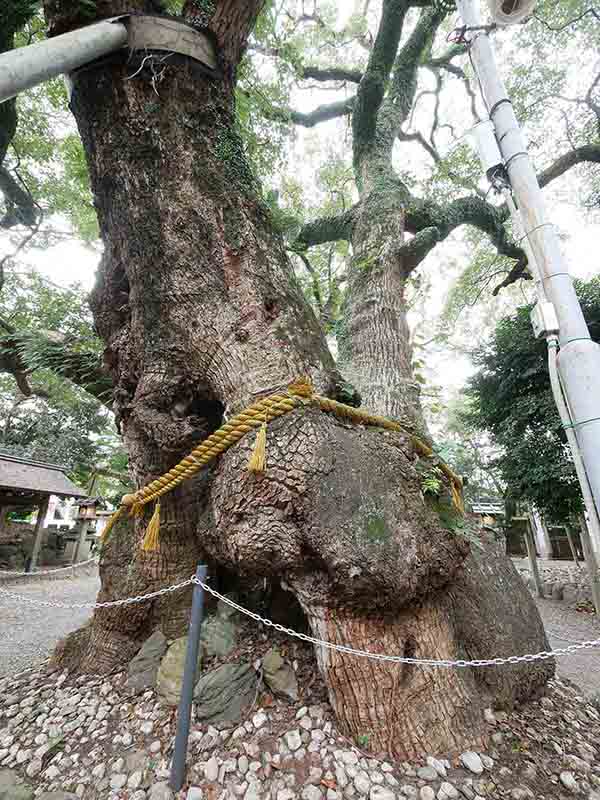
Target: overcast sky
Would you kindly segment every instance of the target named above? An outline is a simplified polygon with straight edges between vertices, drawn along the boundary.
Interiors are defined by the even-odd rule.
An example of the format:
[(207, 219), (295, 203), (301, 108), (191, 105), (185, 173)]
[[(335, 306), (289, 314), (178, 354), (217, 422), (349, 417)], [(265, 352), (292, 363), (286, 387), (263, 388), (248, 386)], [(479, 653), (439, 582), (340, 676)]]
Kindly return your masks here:
[[(563, 246), (572, 275), (587, 279), (600, 271), (600, 224), (584, 216), (577, 206), (578, 182), (575, 175), (568, 175), (545, 191), (550, 218), (564, 239)], [(57, 284), (67, 286), (76, 280), (89, 290), (92, 286), (99, 255), (74, 240), (64, 242), (45, 251), (31, 250), (21, 259), (19, 270), (27, 263)], [(295, 141), (290, 145), (288, 170), (300, 176), (309, 191), (320, 159), (327, 148), (338, 149), (343, 145), (346, 121), (336, 120), (312, 130), (299, 129)], [(433, 279), (427, 307), (427, 316), (433, 318), (441, 313), (450, 287), (470, 257), (460, 231), (432, 253), (420, 269)], [(462, 385), (470, 371), (469, 359), (448, 351), (430, 352), (429, 362), (434, 367), (435, 379), (450, 390)], [(441, 112), (453, 121), (458, 131), (465, 133), (471, 125), (466, 95), (456, 81), (454, 92), (446, 92)], [(463, 321), (472, 332), (472, 343), (487, 334), (490, 316), (489, 305), (483, 313), (476, 308), (463, 315)], [(329, 102), (339, 97), (334, 91), (296, 91), (293, 104), (305, 111), (321, 103)], [(502, 295), (497, 302), (497, 307), (507, 310), (532, 297), (531, 284)], [(427, 168), (427, 158), (419, 147), (402, 145), (402, 159), (409, 153), (411, 172)], [(9, 245), (7, 234), (0, 236), (0, 252), (6, 252)], [(340, 22), (351, 5), (340, 4)], [(423, 101), (419, 106), (423, 115), (428, 114), (427, 103)], [(452, 146), (449, 138), (445, 148), (442, 135), (440, 149), (444, 151)], [(501, 69), (506, 72), (507, 64), (501, 63)], [(503, 35), (509, 38), (510, 31)]]

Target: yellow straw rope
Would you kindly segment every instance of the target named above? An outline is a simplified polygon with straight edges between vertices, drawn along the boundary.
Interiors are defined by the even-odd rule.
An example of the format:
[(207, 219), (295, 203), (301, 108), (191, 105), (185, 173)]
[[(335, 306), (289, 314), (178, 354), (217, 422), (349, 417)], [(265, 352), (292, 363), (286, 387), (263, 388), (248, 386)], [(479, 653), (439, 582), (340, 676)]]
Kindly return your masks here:
[[(404, 433), (408, 436), (412, 445), (419, 455), (427, 457), (435, 455), (430, 447), (408, 431), (398, 422), (338, 402), (315, 394), (312, 384), (308, 378), (300, 378), (289, 386), (286, 394), (273, 394), (258, 401), (236, 415), (202, 442), (175, 466), (163, 475), (135, 492), (122, 498), (121, 507), (110, 519), (103, 534), (103, 542), (107, 539), (113, 526), (126, 508), (132, 515), (142, 515), (144, 506), (161, 497), (195, 474), (251, 431), (261, 427), (255, 449), (259, 451), (251, 460), (249, 467), (255, 471), (262, 471), (256, 467), (264, 466), (264, 449), (267, 423), (307, 403), (315, 404), (323, 411), (356, 424), (372, 426)], [(459, 511), (464, 512), (462, 496), (462, 480), (450, 467), (442, 462), (438, 466), (451, 482), (453, 501)], [(146, 550), (157, 548), (160, 507), (158, 502), (142, 546)]]

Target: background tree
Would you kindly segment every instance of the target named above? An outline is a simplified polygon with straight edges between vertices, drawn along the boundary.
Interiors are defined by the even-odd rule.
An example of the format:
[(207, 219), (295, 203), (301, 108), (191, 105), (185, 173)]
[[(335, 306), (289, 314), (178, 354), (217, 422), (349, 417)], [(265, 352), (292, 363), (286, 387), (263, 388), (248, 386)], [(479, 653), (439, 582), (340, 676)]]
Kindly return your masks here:
[[(495, 461), (512, 499), (528, 501), (555, 522), (562, 522), (581, 512), (583, 508), (581, 493), (563, 427), (553, 400), (547, 365), (547, 347), (544, 339), (534, 339), (530, 321), (531, 306), (527, 304), (499, 322), (491, 339), (473, 352), (473, 359), (479, 370), (469, 381), (467, 419), (474, 426), (489, 433), (501, 451)], [(600, 277), (586, 282), (576, 281), (576, 289), (592, 338), (600, 342)]]
[[(191, 63), (166, 65), (157, 89), (155, 64), (115, 57), (77, 75), (71, 104), (81, 135), (105, 249), (91, 305), (115, 392), (114, 406), (138, 485), (162, 473), (231, 413), (303, 374), (309, 374), (320, 392), (357, 403), (356, 393), (340, 375), (282, 248), (281, 230), (309, 273), (307, 248), (336, 245), (330, 260), (319, 263), (308, 288), (324, 307), (342, 284), (341, 263), (349, 256), (339, 328), (341, 362), (372, 408), (422, 425), (405, 316), (407, 280), (418, 264), (455, 229), (468, 223), (481, 230), (510, 262), (510, 279), (524, 270), (523, 254), (510, 237), (504, 210), (482, 197), (477, 185), (479, 169), (466, 154), (450, 167), (436, 150), (444, 76), (469, 77), (452, 71), (461, 48), (448, 48), (443, 35), (451, 25), (429, 4), (388, 0), (374, 5), (366, 26), (355, 18), (336, 30), (317, 10), (299, 13), (296, 4), (266, 7), (250, 59), (276, 58), (286, 65), (274, 78), (283, 102), (297, 81), (344, 82), (357, 86), (356, 93), (317, 113), (294, 112), (272, 101), (252, 102), (252, 61), (239, 64), (262, 3), (221, 1), (183, 4), (183, 17), (214, 35), (219, 49), (221, 76), (198, 74)], [(148, 590), (191, 573), (198, 558), (209, 558), (213, 574), (225, 570), (240, 581), (283, 581), (300, 601), (315, 634), (333, 641), (433, 657), (501, 655), (545, 645), (541, 625), (525, 589), (492, 547), (485, 550), (486, 567), (512, 587), (503, 593), (481, 570), (477, 547), (469, 553), (457, 518), (447, 509), (443, 492), (424, 504), (422, 475), (408, 441), (344, 427), (308, 408), (300, 416), (273, 424), (269, 445), (274, 466), (260, 479), (246, 476), (247, 443), (233, 450), (209, 473), (183, 486), (163, 504), (161, 553), (141, 555), (136, 551), (146, 520), (121, 527), (103, 555), (103, 598)], [(320, 665), (336, 712), (350, 734), (369, 734), (371, 746), (404, 755), (417, 750), (449, 750), (480, 741), (484, 734), (483, 706), (527, 697), (548, 677), (547, 667), (520, 666), (519, 672), (422, 674), (360, 663), (345, 655), (321, 655)], [(276, 186), (280, 200), (259, 190), (243, 142), (261, 170), (258, 111), (273, 122), (270, 132), (327, 118), (350, 117), (352, 157), (344, 153), (338, 170), (326, 184), (332, 205), (326, 218), (305, 224), (286, 208), (285, 186)], [(183, 596), (134, 613), (103, 610), (65, 651), (97, 670), (110, 669), (128, 658), (157, 624), (169, 635), (183, 630), (187, 601)], [(346, 36), (359, 67), (308, 63), (290, 51), (290, 40), (309, 29), (321, 58), (340, 53)], [(408, 125), (417, 101), (423, 64), (435, 78), (432, 142)], [(55, 0), (45, 5), (52, 35), (90, 21), (89, 8)], [(433, 160), (435, 177), (410, 174), (404, 165), (418, 146)], [(124, 11), (123, 3), (101, 2), (100, 16)], [(499, 624), (482, 632), (480, 618), (488, 612)], [(150, 10), (142, 1), (125, 4), (126, 10)]]

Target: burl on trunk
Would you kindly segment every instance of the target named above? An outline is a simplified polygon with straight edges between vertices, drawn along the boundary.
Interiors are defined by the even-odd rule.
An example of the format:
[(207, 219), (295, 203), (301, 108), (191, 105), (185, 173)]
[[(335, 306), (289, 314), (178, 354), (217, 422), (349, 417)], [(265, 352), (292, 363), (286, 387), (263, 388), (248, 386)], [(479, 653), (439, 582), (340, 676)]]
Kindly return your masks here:
[[(302, 295), (251, 174), (235, 124), (234, 73), (261, 2), (254, 0), (189, 1), (183, 15), (215, 37), (220, 61), (219, 75), (209, 75), (188, 59), (121, 53), (74, 74), (71, 105), (85, 147), (104, 248), (91, 306), (115, 386), (115, 412), (139, 486), (163, 473), (234, 412), (307, 374), (319, 392), (335, 398), (348, 391), (328, 351), (320, 327)], [(481, 558), (423, 501), (416, 458), (408, 439), (399, 434), (347, 425), (308, 406), (269, 425), (267, 469), (261, 476), (246, 471), (252, 441), (244, 441), (227, 452), (212, 469), (162, 498), (161, 547), (158, 553), (142, 553), (138, 547), (148, 518), (120, 526), (102, 554), (100, 600), (145, 592), (189, 576), (200, 557), (243, 578), (264, 578), (287, 585), (297, 596), (316, 637), (375, 652), (448, 659), (498, 652), (495, 629), (506, 592), (515, 592), (522, 602), (509, 609), (524, 635), (510, 640), (508, 649), (545, 648), (543, 630), (532, 613), (532, 605), (515, 574), (498, 584), (494, 558)], [(484, 741), (483, 709), (498, 697), (509, 704), (521, 694), (516, 683), (523, 677), (531, 691), (542, 686), (550, 671), (526, 666), (505, 674), (502, 684), (469, 670), (422, 670), (318, 650), (318, 660), (340, 723), (350, 736), (368, 736), (369, 747), (406, 759), (418, 752), (449, 752)], [(65, 662), (105, 672), (129, 660), (157, 625), (170, 636), (184, 628), (189, 598), (183, 596), (142, 607), (97, 611), (89, 628), (62, 652)], [(70, 3), (48, 0), (45, 8), (54, 34), (79, 24)], [(144, 9), (143, 2), (97, 0), (100, 16)], [(463, 609), (480, 598), (495, 614), (478, 620), (463, 619)]]

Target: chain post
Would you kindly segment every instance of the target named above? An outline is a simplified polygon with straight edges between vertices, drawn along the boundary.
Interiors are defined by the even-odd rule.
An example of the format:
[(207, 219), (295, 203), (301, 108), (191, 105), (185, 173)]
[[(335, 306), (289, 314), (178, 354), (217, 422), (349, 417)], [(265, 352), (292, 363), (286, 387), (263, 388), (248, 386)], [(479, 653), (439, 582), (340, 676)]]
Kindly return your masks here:
[(200, 636), (203, 617), (204, 599), (204, 590), (201, 582), (206, 581), (207, 571), (207, 565), (198, 565), (195, 577), (188, 639), (181, 693), (177, 716), (177, 729), (172, 760), (169, 784), (175, 793), (182, 788), (184, 782), (186, 770), (186, 761), (194, 687), (196, 682), (196, 677)]

